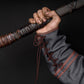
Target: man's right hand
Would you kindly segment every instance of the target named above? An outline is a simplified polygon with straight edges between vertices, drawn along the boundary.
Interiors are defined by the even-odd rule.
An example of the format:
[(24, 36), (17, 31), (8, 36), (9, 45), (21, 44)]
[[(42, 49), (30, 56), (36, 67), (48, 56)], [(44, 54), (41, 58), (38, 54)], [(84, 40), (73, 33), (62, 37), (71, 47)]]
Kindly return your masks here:
[(42, 28), (37, 30), (36, 33), (39, 34), (45, 34), (49, 32), (53, 31), (58, 28), (60, 21), (61, 23), (61, 18), (57, 15), (55, 11), (52, 10), (52, 11), (48, 8), (47, 7), (43, 7), (43, 8), (39, 10), (33, 14), (33, 18), (30, 18), (29, 21), (31, 23), (35, 23), (42, 24), (42, 22), (47, 22), (45, 21), (49, 18), (51, 18), (53, 19), (49, 22), (51, 23), (49, 23), (45, 26)]

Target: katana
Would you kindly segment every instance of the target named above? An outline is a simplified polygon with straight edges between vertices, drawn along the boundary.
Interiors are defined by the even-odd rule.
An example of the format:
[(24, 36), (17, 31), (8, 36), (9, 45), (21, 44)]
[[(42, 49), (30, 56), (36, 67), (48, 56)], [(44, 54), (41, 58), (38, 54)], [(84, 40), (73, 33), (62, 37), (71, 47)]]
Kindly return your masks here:
[[(19, 29), (15, 32), (7, 34), (3, 36), (0, 36), (0, 47), (3, 47), (14, 42), (15, 41), (19, 39), (25, 35), (30, 34), (32, 32), (36, 31), (38, 29), (43, 27), (51, 21), (51, 18), (49, 19), (45, 22), (41, 24), (36, 24), (38, 23), (33, 24), (29, 24), (25, 26), (20, 29)], [(80, 8), (84, 6), (84, 0), (78, 0), (76, 1), (70, 2), (70, 3), (57, 9), (56, 12), (59, 16), (63, 16), (69, 13), (72, 13), (72, 11)]]

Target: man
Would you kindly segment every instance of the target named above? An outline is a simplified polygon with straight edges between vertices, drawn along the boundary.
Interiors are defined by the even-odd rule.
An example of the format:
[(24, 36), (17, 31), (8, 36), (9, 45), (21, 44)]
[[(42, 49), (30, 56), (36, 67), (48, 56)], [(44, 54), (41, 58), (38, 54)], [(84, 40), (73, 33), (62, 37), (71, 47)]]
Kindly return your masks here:
[[(48, 18), (52, 18), (51, 22), (47, 24), (47, 25), (40, 29), (36, 31), (37, 35), (37, 39), (39, 44), (42, 46), (42, 50), (44, 54), (44, 56), (48, 64), (49, 68), (49, 69), (54, 76), (58, 79), (65, 84), (84, 84), (84, 57), (80, 55), (72, 49), (70, 48), (69, 44), (68, 44), (65, 42), (66, 38), (64, 35), (59, 35), (58, 33), (59, 23), (61, 22), (61, 18), (57, 15), (55, 11), (48, 9), (50, 8), (44, 7), (42, 9), (37, 11), (37, 12), (33, 14), (33, 18), (30, 18), (29, 21), (31, 23), (35, 23), (42, 24), (42, 22), (45, 22)], [(39, 42), (40, 41), (42, 42)]]

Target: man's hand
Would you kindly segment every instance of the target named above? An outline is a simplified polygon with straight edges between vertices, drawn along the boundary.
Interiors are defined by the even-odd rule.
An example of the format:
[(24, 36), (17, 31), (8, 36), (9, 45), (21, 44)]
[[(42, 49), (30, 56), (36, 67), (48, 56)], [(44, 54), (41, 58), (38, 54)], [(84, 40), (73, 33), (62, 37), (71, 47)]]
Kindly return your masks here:
[(33, 18), (30, 18), (29, 21), (31, 23), (35, 23), (42, 24), (42, 22), (47, 22), (45, 21), (49, 18), (51, 18), (53, 19), (49, 22), (51, 23), (49, 23), (45, 26), (42, 28), (37, 30), (36, 33), (39, 34), (44, 34), (52, 31), (58, 28), (59, 24), (61, 21), (60, 17), (56, 14), (56, 12), (52, 10), (52, 12), (49, 8), (45, 7), (44, 7), (40, 10), (39, 10), (33, 14)]

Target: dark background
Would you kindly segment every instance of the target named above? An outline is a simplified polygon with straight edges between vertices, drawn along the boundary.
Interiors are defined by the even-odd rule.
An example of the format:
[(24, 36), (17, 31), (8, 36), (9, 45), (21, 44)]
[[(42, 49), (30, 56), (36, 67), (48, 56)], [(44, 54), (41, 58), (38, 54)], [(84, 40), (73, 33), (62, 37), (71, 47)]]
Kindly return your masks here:
[[(0, 84), (34, 84), (36, 69), (36, 57), (37, 47), (36, 49), (33, 45), (33, 41), (35, 33), (32, 34), (27, 36), (6, 47), (2, 48), (0, 48)], [(37, 10), (43, 8), (41, 7), (46, 6), (50, 8), (51, 9), (55, 9), (70, 2), (71, 0), (49, 0), (36, 0), (24, 1), (26, 0), (20, 1), (9, 1), (5, 0), (7, 1), (0, 2), (0, 35), (3, 35), (7, 33), (16, 31), (19, 28), (27, 23), (29, 18), (32, 17), (32, 14), (37, 11)], [(83, 8), (65, 16), (61, 18), (62, 20), (62, 22), (60, 24), (60, 33), (65, 34), (67, 37), (67, 42), (71, 44), (71, 47), (77, 51), (80, 54), (84, 55), (84, 6)], [(43, 56), (41, 56), (40, 71), (38, 83), (41, 84), (61, 84), (49, 71), (45, 60)]]

